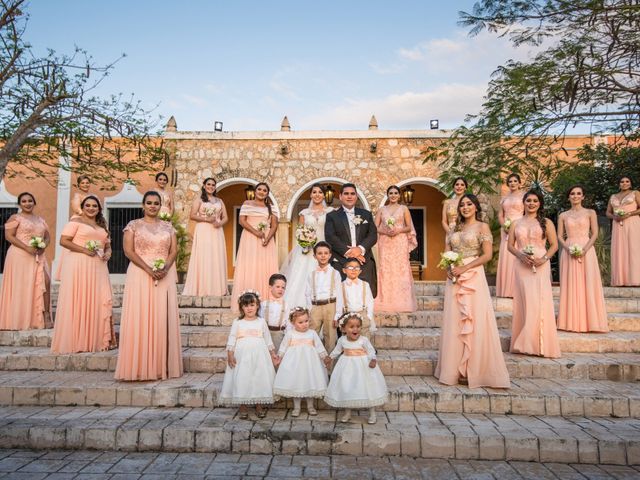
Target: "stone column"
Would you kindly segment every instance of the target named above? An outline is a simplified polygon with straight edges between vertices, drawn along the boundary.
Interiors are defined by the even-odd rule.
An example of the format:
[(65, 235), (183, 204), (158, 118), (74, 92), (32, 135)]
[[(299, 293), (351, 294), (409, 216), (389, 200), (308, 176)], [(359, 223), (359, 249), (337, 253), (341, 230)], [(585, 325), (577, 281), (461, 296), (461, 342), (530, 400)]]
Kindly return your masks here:
[(62, 229), (69, 219), (70, 198), (71, 180), (71, 172), (69, 169), (69, 161), (68, 157), (60, 156), (57, 183), (57, 206), (55, 232), (55, 249), (54, 260), (52, 268), (52, 273), (57, 270), (62, 248), (59, 244)]

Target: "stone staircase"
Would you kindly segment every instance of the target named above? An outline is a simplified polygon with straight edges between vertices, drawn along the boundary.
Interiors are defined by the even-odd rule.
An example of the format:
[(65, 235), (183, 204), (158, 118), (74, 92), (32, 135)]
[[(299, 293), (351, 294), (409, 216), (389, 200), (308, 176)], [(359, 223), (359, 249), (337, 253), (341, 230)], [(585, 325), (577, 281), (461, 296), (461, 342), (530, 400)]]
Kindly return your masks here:
[[(336, 412), (319, 401), (319, 416), (292, 419), (289, 414), (290, 403), (280, 400), (264, 419), (238, 420), (235, 409), (217, 408), (217, 395), (221, 386), (226, 358), (224, 347), (233, 317), (229, 309), (229, 297), (179, 297), (185, 376), (163, 382), (114, 382), (116, 351), (91, 354), (53, 355), (49, 352), (52, 330), (0, 333), (0, 448), (56, 448), (178, 452), (185, 451), (286, 454), (406, 455), (429, 458), (542, 461), (546, 462), (640, 464), (640, 288), (605, 288), (610, 330), (607, 334), (559, 333), (563, 358), (549, 359), (504, 353), (513, 384), (511, 390), (443, 386), (433, 378), (442, 321), (443, 283), (417, 282), (415, 288), (420, 310), (413, 314), (375, 314), (379, 330), (372, 339), (391, 394), (377, 425), (367, 425), (364, 416), (349, 424), (336, 423)], [(507, 351), (510, 338), (511, 299), (493, 298), (503, 349)], [(114, 285), (114, 310), (116, 325), (120, 316), (123, 285)]]

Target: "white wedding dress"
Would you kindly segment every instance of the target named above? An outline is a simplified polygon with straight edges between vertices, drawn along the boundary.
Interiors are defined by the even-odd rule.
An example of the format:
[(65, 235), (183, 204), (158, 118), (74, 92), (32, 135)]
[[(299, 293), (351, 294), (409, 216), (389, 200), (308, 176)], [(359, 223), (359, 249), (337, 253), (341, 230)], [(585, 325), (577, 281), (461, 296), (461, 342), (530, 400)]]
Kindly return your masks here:
[[(291, 308), (298, 306), (306, 307), (305, 291), (307, 280), (311, 272), (318, 266), (313, 254), (312, 248), (306, 255), (294, 239), (294, 246), (281, 267), (280, 272), (286, 276), (287, 280), (287, 285), (284, 298), (288, 306)], [(315, 228), (318, 242), (325, 240), (324, 229), (327, 214), (335, 209), (325, 206), (324, 211), (316, 215), (310, 208), (306, 208), (301, 211), (299, 215), (304, 217), (304, 224)]]

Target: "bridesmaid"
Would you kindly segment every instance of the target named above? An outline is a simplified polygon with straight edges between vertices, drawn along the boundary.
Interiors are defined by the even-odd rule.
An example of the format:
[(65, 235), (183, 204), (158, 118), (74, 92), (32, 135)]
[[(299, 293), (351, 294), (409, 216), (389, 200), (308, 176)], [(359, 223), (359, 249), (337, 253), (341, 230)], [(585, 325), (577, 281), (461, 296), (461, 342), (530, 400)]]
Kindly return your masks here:
[(6, 254), (2, 286), (0, 290), (0, 330), (16, 330), (39, 329), (50, 327), (50, 272), (48, 263), (43, 249), (30, 246), (30, 241), (34, 236), (41, 237), (45, 245), (49, 244), (50, 236), (48, 226), (43, 218), (33, 213), (36, 203), (35, 197), (31, 193), (25, 192), (18, 196), (19, 213), (12, 215), (4, 225), (6, 240), (11, 244)]
[[(551, 271), (549, 259), (554, 255), (558, 248), (556, 231), (552, 221), (544, 217), (544, 203), (542, 195), (532, 189), (525, 194), (523, 199), (525, 214), (523, 218), (513, 223), (509, 231), (508, 249), (516, 257), (513, 305), (512, 332), (510, 350), (514, 353), (521, 353), (553, 358), (561, 357), (557, 334), (551, 280)], [(524, 253), (531, 250), (531, 254)]]
[(200, 196), (195, 199), (191, 208), (190, 219), (196, 222), (188, 271), (183, 294), (191, 296), (222, 296), (227, 294), (227, 271), (226, 250), (223, 226), (227, 223), (228, 219), (226, 208), (222, 200), (215, 196), (216, 188), (216, 181), (212, 178), (206, 178), (203, 183)]
[[(622, 176), (619, 181), (620, 192), (611, 196), (608, 205), (606, 215), (613, 220), (611, 248), (611, 286), (640, 286), (640, 217), (640, 191), (633, 191), (631, 178), (627, 176)], [(625, 213), (622, 217), (615, 213), (622, 209)]]
[(463, 265), (454, 267), (449, 271), (445, 291), (443, 322), (438, 362), (434, 375), (442, 384), (453, 385), (467, 382), (470, 388), (484, 387), (501, 388), (510, 388), (510, 380), (503, 355), (489, 288), (485, 276), (484, 265), (491, 260), (493, 239), (489, 226), (481, 220), (481, 208), (476, 195), (467, 193), (463, 195), (459, 202), (457, 214), (457, 229), (449, 236), (448, 247), (463, 256)]
[(155, 191), (158, 192), (161, 198), (162, 202), (160, 213), (166, 213), (173, 216), (174, 210), (174, 205), (173, 196), (170, 192), (166, 190), (169, 180), (168, 175), (164, 172), (158, 172), (155, 177), (156, 187)]
[[(125, 228), (123, 241), (125, 254), (130, 261), (125, 282), (120, 331), (120, 345), (115, 375), (116, 380), (153, 380), (180, 377), (183, 371), (176, 284), (177, 278), (175, 263), (177, 253), (176, 236), (171, 224), (157, 219), (161, 206), (161, 198), (157, 191), (148, 191), (143, 198), (144, 217), (130, 222)], [(164, 260), (164, 266), (156, 265), (160, 260)]]
[[(61, 281), (51, 351), (58, 354), (103, 351), (115, 346), (115, 335), (112, 328), (112, 295), (107, 262), (111, 255), (110, 239), (100, 203), (97, 197), (89, 194), (81, 203), (82, 215), (77, 216), (63, 227), (59, 244), (68, 250), (61, 271)], [(98, 242), (93, 249), (88, 243), (90, 241)]]
[(417, 308), (415, 294), (413, 286), (413, 277), (409, 257), (411, 251), (417, 247), (416, 233), (414, 228), (409, 210), (406, 206), (400, 204), (400, 189), (394, 185), (387, 188), (388, 204), (379, 209), (374, 220), (378, 231), (378, 294), (375, 300), (375, 311), (386, 312), (415, 312)]
[(232, 311), (238, 314), (238, 306), (237, 299), (240, 293), (246, 290), (257, 290), (263, 299), (268, 298), (269, 290), (268, 280), (271, 275), (278, 272), (278, 264), (276, 243), (274, 238), (278, 227), (278, 214), (273, 210), (269, 196), (270, 189), (266, 183), (262, 182), (255, 185), (255, 200), (249, 200), (244, 202), (239, 213), (239, 222), (243, 229), (236, 258), (231, 304)]
[[(584, 188), (580, 185), (575, 185), (569, 189), (567, 197), (571, 204), (571, 209), (560, 214), (558, 221), (558, 240), (561, 248), (560, 259), (560, 304), (558, 318), (558, 329), (579, 332), (608, 332), (608, 321), (598, 260), (593, 246), (598, 236), (598, 225), (596, 211), (584, 208), (582, 204), (585, 196)], [(574, 244), (582, 248), (582, 255), (571, 255), (571, 249)]]
[[(279, 271), (287, 278), (287, 287), (284, 296), (286, 304), (293, 307), (298, 306), (306, 306), (306, 298), (305, 293), (307, 281), (311, 272), (315, 270), (318, 265), (312, 249), (304, 254), (302, 247), (296, 243)], [(335, 209), (326, 205), (324, 194), (326, 189), (320, 184), (313, 184), (311, 188), (310, 201), (308, 208), (303, 209), (299, 214), (298, 225), (314, 226), (316, 233), (316, 243), (324, 240), (324, 227), (326, 220), (326, 215)]]
[(510, 191), (500, 202), (501, 207), (498, 215), (499, 221), (502, 226), (500, 247), (497, 270), (496, 285), (496, 296), (501, 297), (513, 297), (514, 267), (515, 257), (508, 252), (508, 228), (504, 225), (507, 220), (513, 223), (524, 215), (523, 197), (524, 193), (521, 187), (521, 180), (519, 174), (513, 173), (507, 177), (506, 183)]
[(454, 193), (453, 198), (447, 199), (443, 202), (442, 219), (442, 225), (447, 237), (454, 231), (458, 214), (458, 205), (459, 201), (464, 194), (468, 187), (467, 180), (463, 177), (458, 177), (453, 180), (452, 186)]
[[(71, 213), (70, 220), (75, 219), (82, 216), (83, 213), (81, 205), (83, 200), (89, 196), (89, 192), (91, 185), (91, 178), (85, 175), (82, 175), (77, 178), (77, 186), (80, 191), (75, 193), (74, 194), (71, 201)], [(60, 251), (60, 258), (54, 272), (54, 280), (60, 282), (61, 278), (62, 266), (65, 258), (69, 252), (64, 246)]]

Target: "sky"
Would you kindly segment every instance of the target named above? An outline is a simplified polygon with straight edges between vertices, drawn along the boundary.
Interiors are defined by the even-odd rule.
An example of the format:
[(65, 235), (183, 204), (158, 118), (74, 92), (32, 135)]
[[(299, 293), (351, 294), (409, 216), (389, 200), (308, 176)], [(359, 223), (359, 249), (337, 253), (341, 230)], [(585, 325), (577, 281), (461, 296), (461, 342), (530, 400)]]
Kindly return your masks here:
[(213, 130), (214, 121), (223, 121), (225, 131), (279, 130), (282, 117), (287, 114), (293, 130), (366, 130), (371, 116), (375, 114), (381, 130), (426, 129), (431, 119), (439, 119), (441, 128), (452, 128), (463, 122), (466, 115), (478, 112), (492, 72), (510, 58), (525, 59), (531, 54), (525, 48), (515, 49), (505, 40), (486, 33), (469, 38), (467, 30), (457, 25), (459, 10), (471, 10), (473, 0), (430, 1), (418, 0), (281, 1), (147, 0), (30, 0), (27, 9), (30, 16), (25, 37), (38, 52), (50, 47), (60, 53), (73, 51), (76, 45), (90, 52), (97, 64), (106, 64), (126, 54), (96, 92), (105, 96), (115, 93), (133, 94), (165, 121), (174, 114), (179, 130)]

